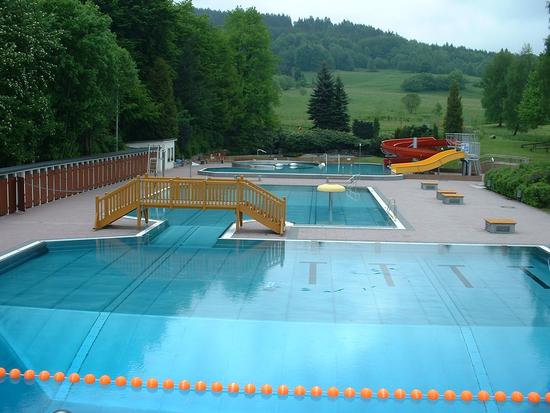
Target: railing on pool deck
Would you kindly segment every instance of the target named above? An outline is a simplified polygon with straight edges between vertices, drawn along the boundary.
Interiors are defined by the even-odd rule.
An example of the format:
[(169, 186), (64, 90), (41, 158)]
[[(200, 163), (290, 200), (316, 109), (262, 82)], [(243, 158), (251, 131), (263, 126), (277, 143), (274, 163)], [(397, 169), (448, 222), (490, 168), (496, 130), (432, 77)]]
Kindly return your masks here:
[(156, 178), (144, 176), (136, 178), (113, 191), (102, 196), (96, 197), (96, 219), (95, 228), (100, 229), (121, 218), (133, 210), (137, 210), (137, 223), (139, 228), (143, 216), (147, 223), (149, 218), (148, 208), (180, 208), (223, 209), (234, 210), (236, 214), (236, 222), (237, 230), (242, 227), (244, 213), (278, 234), (283, 234), (285, 229), (286, 209), (286, 198), (279, 198), (257, 185), (241, 177), (236, 179), (210, 179)]

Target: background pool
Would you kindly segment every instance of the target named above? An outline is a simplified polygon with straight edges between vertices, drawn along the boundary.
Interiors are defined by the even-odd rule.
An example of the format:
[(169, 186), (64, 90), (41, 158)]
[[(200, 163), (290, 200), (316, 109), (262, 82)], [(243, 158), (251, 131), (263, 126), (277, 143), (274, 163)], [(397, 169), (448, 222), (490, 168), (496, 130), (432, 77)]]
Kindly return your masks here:
[[(129, 239), (48, 243), (48, 252), (0, 274), (0, 367), (43, 370), (146, 377), (196, 380), (246, 383), (321, 386), (386, 388), (471, 390), (545, 392), (550, 386), (550, 288), (549, 255), (539, 248), (360, 243), (240, 241), (218, 239), (226, 224), (211, 217), (207, 226), (178, 225), (176, 220), (148, 244)], [(494, 412), (540, 411), (543, 406), (466, 402), (397, 401), (261, 397), (238, 396), (142, 390), (92, 385), (44, 382), (11, 384), (7, 378), (0, 385), (2, 411), (49, 412), (62, 407), (78, 412), (132, 412), (167, 411), (217, 412), (384, 412), (409, 411)]]
[(386, 168), (381, 164), (370, 164), (366, 163), (356, 164), (345, 164), (329, 164), (325, 166), (321, 166), (309, 164), (299, 164), (292, 166), (286, 164), (276, 168), (271, 166), (260, 165), (256, 168), (248, 167), (226, 167), (206, 168), (202, 170), (205, 172), (211, 172), (235, 174), (240, 173), (246, 174), (248, 173), (257, 175), (274, 174), (325, 175), (390, 175), (391, 171)]

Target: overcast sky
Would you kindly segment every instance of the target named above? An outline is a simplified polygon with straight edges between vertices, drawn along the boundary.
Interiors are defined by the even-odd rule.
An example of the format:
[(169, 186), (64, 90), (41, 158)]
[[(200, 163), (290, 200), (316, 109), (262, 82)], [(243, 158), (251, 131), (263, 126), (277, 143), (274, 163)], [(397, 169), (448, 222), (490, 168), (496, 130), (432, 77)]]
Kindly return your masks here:
[(520, 52), (524, 43), (530, 43), (535, 53), (540, 53), (544, 47), (544, 38), (548, 36), (548, 14), (545, 6), (546, 0), (370, 0), (340, 0), (336, 1), (310, 0), (193, 0), (194, 7), (221, 10), (230, 10), (238, 6), (246, 8), (254, 6), (259, 12), (286, 14), (291, 16), (293, 20), (303, 17), (330, 17), (333, 22), (339, 22), (344, 19), (373, 26), (385, 30), (392, 31), (406, 38), (428, 43), (443, 44), (447, 42), (457, 46), (461, 45), (471, 48), (495, 51), (506, 48), (513, 52)]

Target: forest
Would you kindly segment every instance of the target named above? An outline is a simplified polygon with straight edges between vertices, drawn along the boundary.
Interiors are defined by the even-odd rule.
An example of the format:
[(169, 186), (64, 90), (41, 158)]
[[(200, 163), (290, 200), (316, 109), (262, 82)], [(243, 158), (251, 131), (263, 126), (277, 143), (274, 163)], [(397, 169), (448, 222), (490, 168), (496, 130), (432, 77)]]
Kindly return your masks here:
[(187, 154), (228, 147), (239, 153), (256, 150), (258, 140), (276, 127), (274, 108), (279, 96), (273, 77), (276, 71), (276, 60), (270, 48), (270, 36), (257, 11), (237, 9), (228, 15), (223, 28), (214, 27), (207, 18), (195, 15), (191, 2), (175, 2), (171, 0), (135, 0), (129, 3), (110, 0), (11, 0), (0, 2), (0, 140), (0, 167), (112, 151), (122, 148), (122, 142), (156, 139), (178, 139), (178, 150)]
[[(461, 83), (462, 75), (480, 75), (486, 119), (517, 131), (535, 127), (548, 121), (549, 59), (548, 49), (538, 58), (527, 49), (518, 56), (505, 51), (496, 54), (447, 45), (427, 45), (367, 26), (345, 22), (334, 24), (328, 19), (301, 19), (295, 22), (285, 15), (262, 15), (253, 8), (222, 12), (195, 9), (190, 1), (158, 0), (135, 0), (128, 2), (113, 0), (0, 0), (0, 160), (0, 167), (114, 151), (124, 148), (124, 142), (158, 139), (177, 139), (178, 156), (188, 156), (213, 150), (227, 149), (232, 153), (253, 153), (260, 147), (282, 150), (282, 127), (275, 111), (281, 95), (280, 77), (305, 81), (304, 71), (315, 72), (326, 62), (328, 69), (373, 75), (379, 70), (392, 68), (412, 73), (401, 85), (404, 91), (446, 90), (453, 79)], [(308, 94), (304, 86), (299, 93)]]
[[(480, 76), (486, 64), (491, 58), (493, 54), (485, 51), (468, 49), (447, 44), (442, 46), (430, 45), (413, 40), (408, 40), (392, 32), (385, 32), (371, 26), (345, 21), (335, 24), (328, 18), (321, 19), (309, 17), (292, 22), (290, 16), (282, 15), (262, 14), (263, 21), (268, 28), (272, 38), (272, 48), (279, 60), (279, 69), (281, 73), (298, 78), (303, 71), (317, 71), (325, 61), (332, 69), (348, 71), (356, 69), (378, 70), (383, 69), (394, 69), (413, 72), (424, 72), (436, 74), (447, 74), (457, 69), (468, 75)], [(195, 9), (198, 15), (207, 15), (216, 26), (222, 26), (229, 13), (207, 9)]]

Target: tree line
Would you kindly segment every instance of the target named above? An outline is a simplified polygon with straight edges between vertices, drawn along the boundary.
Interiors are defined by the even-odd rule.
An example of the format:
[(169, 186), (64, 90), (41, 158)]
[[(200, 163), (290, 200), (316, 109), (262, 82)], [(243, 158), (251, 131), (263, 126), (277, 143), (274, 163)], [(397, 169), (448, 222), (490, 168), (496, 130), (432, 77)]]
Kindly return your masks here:
[[(447, 74), (457, 69), (468, 75), (480, 76), (486, 64), (493, 54), (485, 51), (468, 49), (447, 44), (441, 46), (428, 44), (406, 39), (392, 32), (385, 32), (368, 25), (358, 24), (347, 21), (335, 24), (328, 18), (303, 18), (293, 23), (289, 15), (262, 14), (263, 20), (269, 29), (273, 40), (272, 49), (279, 59), (279, 70), (283, 74), (299, 78), (302, 71), (317, 71), (325, 61), (332, 69), (350, 71), (357, 68), (370, 70), (391, 69), (415, 72), (424, 72), (438, 74)], [(208, 15), (213, 23), (222, 26), (228, 13), (207, 9), (197, 9), (197, 14)]]
[[(502, 50), (494, 56), (487, 66), (483, 74), (482, 81), (483, 92), (482, 103), (487, 121), (497, 123), (499, 127), (503, 125), (514, 131), (514, 136), (519, 131), (524, 131), (535, 128), (550, 121), (550, 35), (545, 39), (545, 50), (538, 56), (534, 55), (529, 45), (525, 46), (519, 55), (512, 54), (507, 50)], [(550, 13), (550, 2), (546, 3)]]
[(178, 149), (191, 153), (226, 148), (239, 152), (254, 151), (264, 133), (272, 131), (278, 124), (273, 109), (278, 100), (278, 89), (272, 80), (276, 70), (276, 61), (270, 47), (270, 34), (255, 9), (237, 9), (228, 14), (223, 27), (216, 27), (207, 18), (195, 15), (191, 2), (176, 2), (172, 0), (135, 0), (129, 3), (110, 0), (11, 0), (0, 2), (0, 140), (0, 166), (64, 158), (116, 150), (123, 142), (156, 139), (178, 139)]

